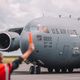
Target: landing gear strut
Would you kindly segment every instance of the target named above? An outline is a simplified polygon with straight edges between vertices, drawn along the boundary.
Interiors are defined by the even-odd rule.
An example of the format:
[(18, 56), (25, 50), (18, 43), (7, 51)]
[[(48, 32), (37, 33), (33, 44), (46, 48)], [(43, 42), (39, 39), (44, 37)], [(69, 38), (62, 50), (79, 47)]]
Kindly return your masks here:
[(31, 75), (32, 74), (40, 74), (40, 67), (38, 66), (31, 66), (29, 71)]
[(48, 72), (51, 73), (53, 72), (53, 68), (48, 68)]

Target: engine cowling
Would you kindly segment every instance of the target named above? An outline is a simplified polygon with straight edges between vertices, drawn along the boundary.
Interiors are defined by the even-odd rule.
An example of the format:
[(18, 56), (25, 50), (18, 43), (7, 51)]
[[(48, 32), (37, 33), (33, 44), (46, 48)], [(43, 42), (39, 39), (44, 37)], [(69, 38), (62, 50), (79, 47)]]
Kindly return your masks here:
[(15, 51), (15, 50), (19, 49), (20, 39), (20, 37), (18, 33), (14, 32), (2, 32), (4, 33), (0, 33), (0, 50), (3, 51)]

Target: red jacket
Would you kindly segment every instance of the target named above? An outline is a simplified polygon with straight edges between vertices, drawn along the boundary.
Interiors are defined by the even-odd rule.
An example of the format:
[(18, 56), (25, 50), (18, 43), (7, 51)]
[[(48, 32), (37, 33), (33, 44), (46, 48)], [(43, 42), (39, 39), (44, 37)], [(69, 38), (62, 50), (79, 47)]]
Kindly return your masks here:
[(10, 80), (10, 75), (12, 68), (12, 64), (6, 64), (0, 63), (0, 80)]

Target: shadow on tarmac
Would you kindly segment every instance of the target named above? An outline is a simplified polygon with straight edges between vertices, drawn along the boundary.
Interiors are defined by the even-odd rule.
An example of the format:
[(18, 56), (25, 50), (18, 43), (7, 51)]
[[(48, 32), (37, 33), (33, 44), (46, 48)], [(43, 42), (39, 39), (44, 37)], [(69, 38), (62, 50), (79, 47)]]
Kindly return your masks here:
[[(49, 73), (49, 72), (41, 72), (40, 74), (37, 74), (37, 75), (42, 75), (43, 74), (45, 75), (45, 74), (80, 74), (80, 71), (74, 71), (75, 72), (69, 73), (70, 72), (62, 73), (60, 72), (60, 73), (55, 73), (55, 72)], [(12, 75), (32, 75), (29, 73), (29, 71), (14, 71), (12, 74)], [(33, 75), (33, 74), (32, 74)], [(35, 74), (34, 75), (35, 75)]]

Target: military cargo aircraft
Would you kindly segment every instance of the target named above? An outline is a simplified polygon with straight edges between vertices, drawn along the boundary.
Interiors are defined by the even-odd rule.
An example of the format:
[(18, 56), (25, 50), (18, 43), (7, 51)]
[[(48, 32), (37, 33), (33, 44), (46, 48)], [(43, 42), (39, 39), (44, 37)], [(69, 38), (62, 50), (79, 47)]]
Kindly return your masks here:
[(35, 45), (36, 50), (32, 53), (28, 59), (28, 62), (32, 63), (34, 65), (30, 67), (30, 73), (33, 74), (39, 74), (41, 72), (40, 68), (43, 67), (47, 68), (49, 72), (53, 72), (53, 68), (55, 71), (56, 72), (73, 72), (73, 69), (78, 68), (80, 68), (80, 21), (76, 19), (70, 18), (62, 18), (46, 17), (42, 17), (33, 20), (27, 24), (24, 28), (13, 28), (6, 31), (0, 33), (0, 50), (3, 51), (14, 51), (20, 48), (22, 53), (23, 53), (28, 49), (29, 43), (29, 36)]

